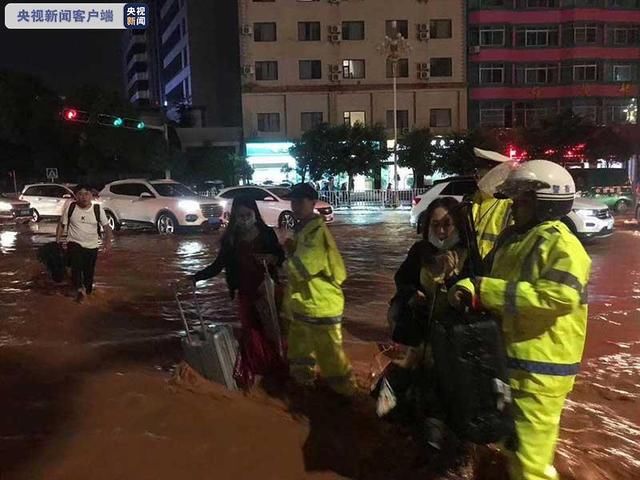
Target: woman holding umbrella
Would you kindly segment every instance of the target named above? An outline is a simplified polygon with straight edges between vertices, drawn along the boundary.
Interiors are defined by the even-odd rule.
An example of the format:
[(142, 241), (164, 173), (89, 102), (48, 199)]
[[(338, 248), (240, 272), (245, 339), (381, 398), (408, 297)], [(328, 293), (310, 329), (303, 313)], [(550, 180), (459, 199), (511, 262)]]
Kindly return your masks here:
[(264, 302), (265, 265), (271, 277), (277, 285), (277, 269), (283, 263), (285, 256), (274, 231), (265, 224), (253, 199), (245, 196), (241, 196), (234, 199), (228, 227), (221, 240), (221, 246), (216, 259), (212, 264), (191, 277), (193, 283), (215, 277), (224, 269), (230, 295), (233, 300), (237, 295), (240, 321), (242, 328), (240, 338), (240, 355), (235, 371), (236, 383), (245, 388), (249, 388), (253, 385), (256, 375), (274, 377), (278, 379), (285, 379), (288, 373), (286, 358), (282, 353), (281, 341), (276, 341), (263, 324), (263, 318), (272, 312), (261, 312), (270, 302)]

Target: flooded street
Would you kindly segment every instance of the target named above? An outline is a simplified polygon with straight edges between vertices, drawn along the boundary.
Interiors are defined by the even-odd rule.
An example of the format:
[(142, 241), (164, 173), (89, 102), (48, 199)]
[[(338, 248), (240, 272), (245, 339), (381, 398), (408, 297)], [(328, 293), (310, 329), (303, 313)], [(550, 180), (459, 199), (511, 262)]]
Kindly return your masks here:
[[(42, 223), (31, 227), (0, 229), (0, 479), (203, 479), (323, 479), (360, 478), (365, 479), (426, 478), (414, 464), (417, 456), (408, 440), (374, 418), (373, 410), (345, 417), (345, 411), (329, 406), (303, 416), (292, 415), (281, 400), (257, 391), (248, 398), (180, 375), (172, 375), (181, 357), (179, 335), (182, 330), (170, 283), (207, 266), (215, 255), (220, 234), (191, 234), (169, 237), (138, 231), (119, 232), (111, 254), (98, 257), (96, 294), (83, 305), (75, 304), (63, 288), (50, 284), (35, 256), (37, 247), (54, 239), (55, 223)], [(640, 479), (640, 235), (635, 226), (620, 222), (614, 237), (587, 246), (594, 262), (591, 282), (589, 335), (582, 372), (564, 413), (557, 463), (563, 478), (585, 480)], [(407, 222), (408, 213), (365, 212), (339, 216), (332, 228), (351, 274), (345, 286), (347, 305), (345, 315), (346, 345), (358, 377), (364, 381), (377, 364), (377, 342), (387, 342), (386, 307), (394, 289), (392, 277), (416, 237)], [(203, 284), (198, 293), (206, 319), (235, 323), (235, 310), (222, 276)]]

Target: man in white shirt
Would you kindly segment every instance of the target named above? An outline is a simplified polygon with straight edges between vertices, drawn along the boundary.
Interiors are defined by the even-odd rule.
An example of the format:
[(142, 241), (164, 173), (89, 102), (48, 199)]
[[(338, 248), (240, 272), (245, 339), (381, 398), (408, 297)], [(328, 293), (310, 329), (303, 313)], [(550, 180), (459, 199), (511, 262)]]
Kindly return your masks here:
[(81, 303), (87, 295), (92, 293), (95, 268), (102, 231), (104, 235), (103, 247), (106, 254), (110, 249), (113, 236), (109, 226), (107, 217), (101, 205), (92, 203), (93, 195), (90, 187), (79, 185), (76, 189), (75, 194), (76, 200), (68, 203), (63, 212), (56, 233), (56, 241), (60, 243), (66, 227), (67, 230), (67, 252), (72, 272), (72, 280), (73, 286), (77, 293), (76, 300)]

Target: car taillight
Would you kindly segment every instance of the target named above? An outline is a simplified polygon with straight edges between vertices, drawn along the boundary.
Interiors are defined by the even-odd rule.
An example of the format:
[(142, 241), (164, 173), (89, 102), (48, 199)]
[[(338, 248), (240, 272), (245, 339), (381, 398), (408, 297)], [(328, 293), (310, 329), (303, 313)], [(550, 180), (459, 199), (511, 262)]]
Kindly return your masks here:
[(421, 201), (421, 197), (414, 197), (412, 203), (413, 206), (419, 205), (417, 204)]

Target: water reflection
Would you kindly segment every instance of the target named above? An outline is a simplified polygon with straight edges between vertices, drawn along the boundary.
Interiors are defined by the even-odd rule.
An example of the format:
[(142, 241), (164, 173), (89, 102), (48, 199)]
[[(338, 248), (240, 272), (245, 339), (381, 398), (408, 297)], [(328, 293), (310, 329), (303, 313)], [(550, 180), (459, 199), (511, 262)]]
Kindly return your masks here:
[(15, 251), (15, 247), (18, 233), (14, 231), (4, 231), (0, 233), (0, 253), (6, 254)]

